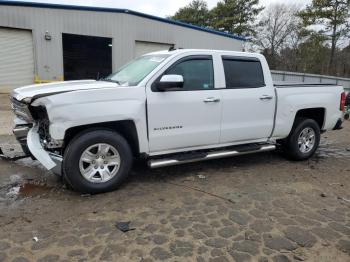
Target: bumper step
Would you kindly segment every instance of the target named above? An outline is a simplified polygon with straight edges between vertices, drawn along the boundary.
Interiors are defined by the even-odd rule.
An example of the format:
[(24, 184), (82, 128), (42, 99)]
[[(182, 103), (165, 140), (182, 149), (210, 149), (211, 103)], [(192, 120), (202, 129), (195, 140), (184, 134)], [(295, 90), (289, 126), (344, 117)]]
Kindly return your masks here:
[(235, 156), (255, 153), (271, 151), (275, 150), (276, 146), (272, 144), (255, 144), (251, 145), (232, 147), (231, 149), (203, 152), (184, 153), (182, 154), (174, 155), (170, 157), (154, 159), (149, 160), (148, 163), (149, 167), (154, 168), (158, 168), (162, 167), (182, 164), (187, 163), (203, 161), (222, 158)]

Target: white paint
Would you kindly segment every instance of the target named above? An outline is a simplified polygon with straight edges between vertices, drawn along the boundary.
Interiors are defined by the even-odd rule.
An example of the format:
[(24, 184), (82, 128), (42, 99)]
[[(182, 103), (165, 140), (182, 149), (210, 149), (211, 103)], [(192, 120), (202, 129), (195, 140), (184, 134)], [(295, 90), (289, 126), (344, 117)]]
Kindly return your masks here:
[(50, 157), (48, 153), (42, 147), (40, 143), (38, 131), (37, 127), (35, 126), (29, 131), (27, 139), (28, 148), (33, 155), (43, 166), (49, 170), (50, 170), (56, 166), (56, 165)]

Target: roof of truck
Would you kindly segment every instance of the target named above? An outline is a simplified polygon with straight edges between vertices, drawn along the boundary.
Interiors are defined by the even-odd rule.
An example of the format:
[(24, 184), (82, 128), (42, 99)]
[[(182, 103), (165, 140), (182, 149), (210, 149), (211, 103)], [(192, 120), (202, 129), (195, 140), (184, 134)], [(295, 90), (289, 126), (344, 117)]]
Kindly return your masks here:
[(192, 52), (204, 52), (217, 53), (228, 53), (237, 55), (248, 56), (257, 56), (261, 54), (257, 53), (254, 53), (238, 51), (225, 50), (209, 49), (193, 49), (179, 48), (181, 49), (166, 50), (162, 50), (154, 52), (148, 53), (150, 56), (150, 54), (155, 55), (163, 55), (170, 54), (168, 55), (177, 54)]
[(245, 57), (261, 57), (262, 55), (258, 53), (245, 52), (239, 51), (222, 50), (204, 49), (176, 49), (172, 50), (164, 50), (153, 52), (144, 55), (170, 55), (186, 53), (193, 52), (206, 53), (204, 52), (217, 53), (231, 55)]

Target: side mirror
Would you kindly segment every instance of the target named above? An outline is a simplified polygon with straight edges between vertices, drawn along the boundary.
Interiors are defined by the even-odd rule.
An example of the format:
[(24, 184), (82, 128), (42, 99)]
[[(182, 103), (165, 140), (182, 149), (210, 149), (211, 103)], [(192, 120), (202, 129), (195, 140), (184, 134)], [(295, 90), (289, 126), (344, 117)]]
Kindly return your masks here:
[(161, 91), (164, 91), (174, 89), (182, 88), (184, 84), (184, 80), (182, 75), (163, 75), (159, 82), (157, 84), (157, 89)]

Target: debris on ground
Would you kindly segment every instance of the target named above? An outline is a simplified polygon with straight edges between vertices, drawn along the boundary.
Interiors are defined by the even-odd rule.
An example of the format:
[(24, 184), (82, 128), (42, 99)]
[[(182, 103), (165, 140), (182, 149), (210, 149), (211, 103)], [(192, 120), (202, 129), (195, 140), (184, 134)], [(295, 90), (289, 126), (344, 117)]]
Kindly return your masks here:
[[(29, 157), (25, 154), (21, 154), (12, 156), (10, 156), (4, 153), (3, 149), (0, 146), (0, 158), (1, 160), (10, 161), (15, 161), (25, 158)], [(7, 151), (14, 152), (16, 151), (12, 148)]]
[(81, 194), (81, 197), (90, 197), (92, 195), (90, 194)]
[(350, 204), (350, 199), (348, 199), (341, 197), (338, 196), (338, 199), (341, 200), (346, 201), (344, 202), (349, 202)]
[(38, 237), (34, 236), (33, 239), (34, 242), (38, 242), (39, 241)]
[(298, 261), (305, 261), (305, 260), (302, 256), (296, 255), (294, 255), (293, 258)]
[(195, 178), (191, 176), (190, 177), (186, 177), (182, 182), (186, 182), (195, 181)]
[(6, 197), (9, 198), (16, 198), (18, 195), (20, 191), (20, 186), (16, 185), (12, 187), (11, 187), (7, 193), (6, 192)]
[(115, 226), (121, 231), (124, 233), (128, 232), (129, 231), (135, 230), (137, 228), (130, 228), (130, 225), (131, 221), (126, 221), (128, 222), (116, 222)]
[(198, 175), (198, 178), (201, 179), (206, 179), (206, 176), (202, 175)]

